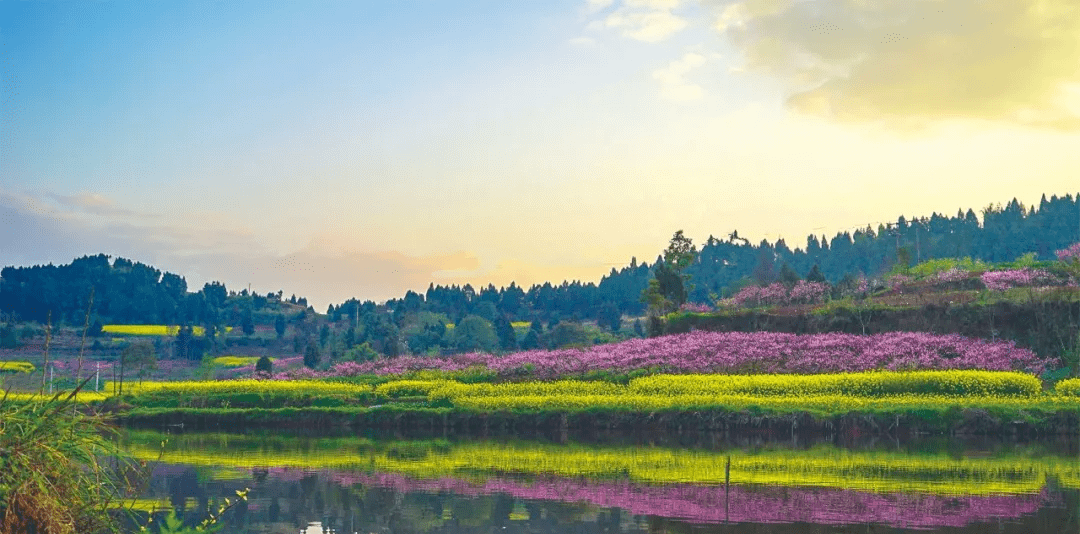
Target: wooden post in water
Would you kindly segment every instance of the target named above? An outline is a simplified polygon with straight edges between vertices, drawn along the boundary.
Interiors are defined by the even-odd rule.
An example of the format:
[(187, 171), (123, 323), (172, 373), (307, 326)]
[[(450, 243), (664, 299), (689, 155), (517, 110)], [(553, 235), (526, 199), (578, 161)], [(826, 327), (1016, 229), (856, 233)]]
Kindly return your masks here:
[(564, 411), (560, 416), (560, 420), (559, 422), (560, 426), (559, 431), (559, 442), (563, 444), (567, 443), (568, 439), (568, 416)]
[(730, 481), (730, 477), (731, 457), (729, 454), (726, 458), (725, 471), (725, 522), (729, 522), (729, 501)]

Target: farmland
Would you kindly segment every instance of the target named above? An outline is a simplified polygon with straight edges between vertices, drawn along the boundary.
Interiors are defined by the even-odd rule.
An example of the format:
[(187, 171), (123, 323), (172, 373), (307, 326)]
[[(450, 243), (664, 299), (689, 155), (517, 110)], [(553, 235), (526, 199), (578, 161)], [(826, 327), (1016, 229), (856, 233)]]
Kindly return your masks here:
[[(1074, 381), (1062, 381), (1059, 390), (1045, 390), (1034, 376), (1016, 372), (952, 370), (896, 372), (888, 371), (814, 375), (649, 375), (622, 383), (597, 380), (571, 380), (488, 383), (468, 383), (447, 379), (392, 379), (375, 384), (352, 381), (303, 380), (289, 381), (258, 380), (151, 382), (126, 386), (123, 397), (105, 400), (105, 405), (126, 406), (116, 414), (136, 423), (179, 421), (220, 425), (229, 420), (297, 425), (372, 424), (380, 427), (405, 415), (425, 424), (466, 425), (477, 418), (493, 414), (510, 427), (544, 424), (551, 417), (568, 417), (577, 425), (588, 425), (591, 418), (628, 425), (640, 416), (707, 417), (713, 426), (749, 416), (787, 420), (791, 415), (826, 422), (854, 415), (896, 424), (900, 421), (944, 430), (978, 412), (999, 420), (998, 424), (1030, 423), (1044, 432), (1070, 431), (1080, 413), (1080, 401)], [(104, 397), (87, 395), (79, 401), (100, 402)]]

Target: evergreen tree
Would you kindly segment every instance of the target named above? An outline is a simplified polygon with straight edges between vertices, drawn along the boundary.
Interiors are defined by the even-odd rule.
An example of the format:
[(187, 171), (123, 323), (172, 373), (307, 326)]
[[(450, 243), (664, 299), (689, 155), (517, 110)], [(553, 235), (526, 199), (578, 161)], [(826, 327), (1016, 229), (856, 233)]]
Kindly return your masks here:
[(495, 328), (499, 343), (499, 347), (504, 351), (511, 351), (517, 348), (517, 344), (516, 333), (511, 323), (506, 315), (499, 315), (494, 323)]
[(242, 318), (242, 330), (245, 335), (249, 336), (253, 334), (255, 330), (254, 325), (253, 310), (249, 307), (245, 307)]
[(319, 343), (320, 347), (325, 347), (329, 338), (330, 334), (330, 327), (324, 323), (320, 329), (319, 336)]
[(273, 364), (269, 357), (265, 356), (261, 356), (258, 360), (255, 367), (256, 372), (269, 374), (273, 373)]
[(788, 287), (794, 286), (801, 279), (792, 267), (787, 262), (783, 262), (779, 275), (779, 281)]
[(664, 252), (662, 261), (658, 261), (654, 271), (654, 278), (648, 282), (648, 287), (641, 293), (641, 301), (648, 306), (651, 315), (662, 315), (677, 309), (686, 302), (688, 293), (691, 288), (688, 283), (689, 277), (685, 272), (693, 263), (697, 255), (696, 249), (692, 243), (691, 239), (684, 236), (682, 230), (678, 230), (671, 239), (668, 247)]
[(313, 370), (319, 362), (320, 358), (320, 354), (318, 346), (314, 343), (308, 343), (304, 353), (304, 357), (303, 362), (305, 366)]
[(598, 325), (609, 329), (613, 332), (618, 332), (621, 327), (621, 313), (614, 302), (609, 302), (604, 304), (598, 316)]
[(19, 344), (14, 326), (10, 322), (0, 327), (0, 348), (10, 349), (17, 348)]
[(541, 347), (541, 337), (539, 331), (531, 328), (526, 334), (521, 344), (521, 348), (524, 350), (534, 350)]
[(286, 326), (285, 319), (282, 314), (278, 314), (275, 318), (275, 321), (274, 325), (278, 340), (284, 337)]

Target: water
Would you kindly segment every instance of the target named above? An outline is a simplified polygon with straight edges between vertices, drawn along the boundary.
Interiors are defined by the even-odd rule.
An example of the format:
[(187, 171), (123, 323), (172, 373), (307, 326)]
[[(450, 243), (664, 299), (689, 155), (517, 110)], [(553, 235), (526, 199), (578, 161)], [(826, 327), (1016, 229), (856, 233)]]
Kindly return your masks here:
[(1075, 440), (1038, 443), (928, 439), (902, 442), (891, 439), (807, 439), (776, 442), (749, 436), (670, 436), (647, 442), (631, 436), (606, 436), (591, 443), (561, 443), (539, 439), (398, 439), (375, 437), (253, 435), (132, 431), (123, 439), (131, 452), (148, 463), (150, 479), (139, 501), (142, 510), (156, 509), (159, 522), (170, 509), (190, 524), (213, 502), (250, 487), (249, 499), (224, 514), (225, 533), (530, 532), (723, 532), (768, 533), (823, 532), (1080, 533), (1080, 467)]

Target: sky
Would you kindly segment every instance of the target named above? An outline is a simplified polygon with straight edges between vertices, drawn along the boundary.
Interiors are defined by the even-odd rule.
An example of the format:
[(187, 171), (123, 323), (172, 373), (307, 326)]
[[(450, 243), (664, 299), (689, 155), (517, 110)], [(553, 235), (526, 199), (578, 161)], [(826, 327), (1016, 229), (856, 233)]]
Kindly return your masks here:
[(752, 241), (784, 239), (791, 247), (804, 246), (808, 234), (824, 235), (937, 212), (949, 215), (1013, 199), (1036, 206), (1040, 196), (1080, 191), (1080, 5), (1073, 0), (666, 0), (303, 2), (89, 2), (0, 0), (0, 265), (60, 264), (95, 253), (125, 257), (185, 276), (191, 291), (214, 279), (232, 289), (304, 295), (318, 310), (353, 297), (381, 301), (435, 284), (518, 285), (572, 280), (595, 281), (634, 258), (651, 263), (678, 229), (699, 243), (735, 230)]

